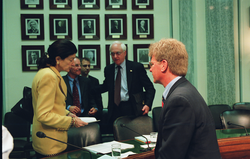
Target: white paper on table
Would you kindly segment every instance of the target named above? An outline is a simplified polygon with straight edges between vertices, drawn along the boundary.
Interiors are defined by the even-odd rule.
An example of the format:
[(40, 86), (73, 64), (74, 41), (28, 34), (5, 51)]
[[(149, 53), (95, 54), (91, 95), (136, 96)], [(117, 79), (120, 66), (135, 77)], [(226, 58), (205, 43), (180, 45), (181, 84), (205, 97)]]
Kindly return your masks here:
[(96, 118), (94, 117), (78, 117), (83, 121), (88, 123), (97, 122), (101, 120), (96, 120)]
[(115, 143), (117, 143), (121, 144), (121, 148), (122, 150), (130, 148), (134, 148), (134, 145), (120, 142), (116, 141), (110, 141), (112, 142), (107, 142), (99, 144), (97, 144), (85, 147), (84, 148), (93, 152), (93, 151), (95, 152), (104, 154), (112, 152), (111, 151), (111, 145)]
[(131, 151), (127, 151), (129, 152), (123, 153), (121, 154), (121, 158), (124, 158), (129, 156), (130, 155), (137, 154)]
[[(150, 147), (152, 148), (156, 146), (156, 143), (152, 143), (154, 144), (150, 143), (149, 146)], [(146, 144), (144, 145), (140, 145), (140, 147), (144, 148), (148, 148), (148, 145)]]

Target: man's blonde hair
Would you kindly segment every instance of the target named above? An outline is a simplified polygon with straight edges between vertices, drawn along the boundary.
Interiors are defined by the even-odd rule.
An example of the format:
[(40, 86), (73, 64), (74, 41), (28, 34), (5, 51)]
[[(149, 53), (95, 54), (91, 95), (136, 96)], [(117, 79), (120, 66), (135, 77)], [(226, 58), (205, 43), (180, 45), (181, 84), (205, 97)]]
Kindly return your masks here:
[(185, 76), (187, 72), (188, 66), (188, 56), (187, 52), (183, 43), (177, 40), (173, 39), (163, 39), (158, 42), (151, 44), (149, 48), (149, 55), (152, 59), (152, 56), (154, 56), (157, 62), (158, 61), (166, 60), (168, 63), (169, 68), (171, 72), (175, 75), (181, 76)]

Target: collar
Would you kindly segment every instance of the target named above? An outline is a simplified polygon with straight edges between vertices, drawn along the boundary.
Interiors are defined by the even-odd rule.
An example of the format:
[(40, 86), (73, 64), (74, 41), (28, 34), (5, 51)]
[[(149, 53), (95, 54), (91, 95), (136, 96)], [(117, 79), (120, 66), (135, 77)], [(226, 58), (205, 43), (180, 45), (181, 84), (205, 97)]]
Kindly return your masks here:
[[(69, 81), (74, 82), (74, 79), (69, 76), (67, 73), (67, 76), (69, 80)], [(78, 81), (78, 75), (75, 79), (78, 83), (79, 79)]]
[(163, 91), (163, 96), (164, 100), (165, 100), (171, 88), (182, 76), (179, 76), (175, 78), (165, 87), (164, 93)]

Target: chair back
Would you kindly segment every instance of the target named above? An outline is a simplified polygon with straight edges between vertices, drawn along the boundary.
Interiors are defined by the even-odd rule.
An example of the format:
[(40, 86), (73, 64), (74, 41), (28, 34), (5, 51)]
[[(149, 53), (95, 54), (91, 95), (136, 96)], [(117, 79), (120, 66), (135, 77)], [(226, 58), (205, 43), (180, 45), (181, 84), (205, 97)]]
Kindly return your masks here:
[[(221, 116), (223, 127), (224, 128), (228, 129), (233, 128), (244, 128), (240, 126), (242, 126), (247, 127), (245, 128), (250, 128), (250, 110), (236, 110), (232, 109), (234, 110), (230, 110), (224, 111), (221, 115)], [(239, 126), (237, 126), (238, 124)]]
[[(75, 145), (79, 147), (83, 147), (100, 143), (101, 141), (101, 136), (100, 127), (98, 123), (89, 123), (88, 125), (81, 127), (77, 128), (73, 127), (68, 130), (68, 143)], [(77, 148), (70, 146), (68, 146), (67, 151), (77, 149)]]
[(227, 110), (231, 110), (231, 107), (229, 105), (225, 104), (218, 104), (216, 105), (209, 105), (208, 107), (210, 110), (212, 114), (215, 124), (215, 128), (217, 129), (221, 129), (223, 128), (220, 116), (221, 113)]
[(156, 132), (158, 132), (159, 128), (159, 120), (162, 108), (163, 107), (154, 107), (152, 111), (153, 123), (155, 133)]
[[(150, 134), (150, 132), (153, 132), (153, 125), (152, 118), (148, 116), (141, 116), (134, 118), (126, 116), (124, 116), (117, 118), (114, 122), (113, 126), (114, 132), (114, 139), (117, 141), (132, 139), (137, 136), (140, 136), (140, 134), (145, 135)], [(123, 124), (126, 126), (121, 126), (121, 124)], [(135, 131), (130, 131), (133, 130)], [(137, 132), (139, 133), (134, 133)]]
[(233, 104), (233, 109), (239, 109), (246, 110), (250, 110), (250, 102), (241, 102)]

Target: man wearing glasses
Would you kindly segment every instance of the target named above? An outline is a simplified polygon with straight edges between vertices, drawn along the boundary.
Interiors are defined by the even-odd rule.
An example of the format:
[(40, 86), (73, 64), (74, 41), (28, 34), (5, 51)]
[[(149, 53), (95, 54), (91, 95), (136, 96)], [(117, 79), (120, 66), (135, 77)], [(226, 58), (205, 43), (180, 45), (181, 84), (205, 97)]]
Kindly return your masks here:
[(98, 93), (94, 92), (93, 88), (97, 86), (99, 86), (99, 81), (98, 79), (94, 77), (89, 75), (90, 69), (90, 59), (85, 57), (83, 59), (82, 57), (81, 64), (81, 72), (82, 76), (83, 76), (89, 79), (90, 81), (91, 89), (91, 93), (94, 99), (98, 109), (97, 115), (96, 113), (95, 117), (99, 119), (101, 118), (101, 116), (103, 108), (102, 98), (101, 93)]
[[(131, 61), (125, 59), (126, 55), (126, 45), (118, 41), (114, 41), (110, 46), (110, 52), (112, 59), (114, 63), (105, 67), (104, 72), (105, 78), (103, 84), (99, 88), (101, 93), (108, 92), (108, 120), (110, 125), (110, 129), (112, 129), (112, 125), (115, 120), (116, 119), (121, 116), (131, 116), (135, 117), (141, 115), (146, 115), (151, 109), (155, 93), (155, 89), (146, 72), (143, 65), (139, 63)], [(145, 94), (145, 97), (143, 103), (140, 103), (141, 107), (138, 111), (138, 104), (135, 99), (141, 97)], [(145, 93), (142, 92), (145, 88)]]
[(91, 93), (90, 94), (91, 91), (90, 80), (85, 77), (80, 76), (81, 72), (81, 66), (80, 59), (76, 57), (73, 64), (70, 69), (70, 70), (67, 75), (63, 76), (63, 78), (67, 86), (67, 92), (66, 107), (70, 112), (75, 114), (80, 117), (84, 117), (95, 116), (98, 110), (97, 106)]
[(212, 115), (205, 101), (197, 90), (185, 77), (188, 67), (188, 55), (184, 44), (174, 39), (163, 39), (149, 46), (149, 56), (151, 57), (150, 68), (154, 79), (154, 83), (162, 84), (165, 88), (163, 95), (163, 107), (160, 115), (157, 142), (155, 150), (155, 158), (158, 159), (192, 159), (221, 159), (220, 153), (218, 145), (214, 123)]

